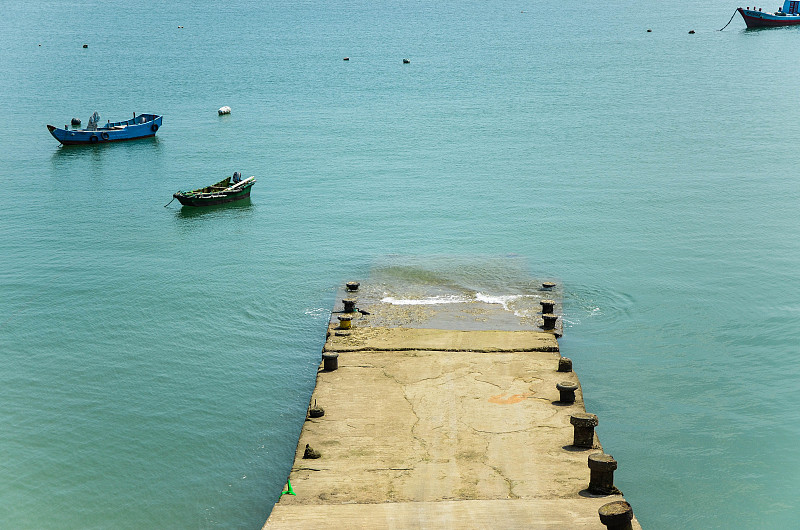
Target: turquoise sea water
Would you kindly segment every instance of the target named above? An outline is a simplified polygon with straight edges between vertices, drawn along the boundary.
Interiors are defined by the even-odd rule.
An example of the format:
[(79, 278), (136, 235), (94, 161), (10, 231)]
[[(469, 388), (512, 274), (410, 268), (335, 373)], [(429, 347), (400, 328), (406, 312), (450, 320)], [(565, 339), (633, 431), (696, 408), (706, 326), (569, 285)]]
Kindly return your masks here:
[[(800, 78), (794, 55), (800, 28), (746, 32), (740, 18), (718, 33), (737, 5), (717, 0), (703, 4), (616, 2), (575, 6), (553, 2), (318, 2), (133, 2), (5, 0), (0, 62), (3, 123), (0, 133), (0, 432), (0, 526), (7, 528), (260, 528), (287, 477), (336, 290), (344, 281), (388, 270), (435, 285), (438, 281), (499, 296), (524, 291), (529, 278), (557, 279), (563, 286), (565, 331), (561, 351), (573, 360), (605, 449), (619, 461), (616, 480), (646, 528), (790, 528), (800, 516), (797, 406), (800, 401), (798, 270), (800, 266), (800, 191), (794, 157), (800, 110), (794, 101)], [(98, 110), (104, 119), (126, 119), (133, 111), (163, 113), (165, 123), (154, 140), (86, 148), (61, 148), (45, 129)], [(209, 184), (237, 170), (257, 177), (250, 204), (199, 213), (165, 205), (174, 191)], [(231, 105), (231, 116), (215, 115), (221, 105)]]

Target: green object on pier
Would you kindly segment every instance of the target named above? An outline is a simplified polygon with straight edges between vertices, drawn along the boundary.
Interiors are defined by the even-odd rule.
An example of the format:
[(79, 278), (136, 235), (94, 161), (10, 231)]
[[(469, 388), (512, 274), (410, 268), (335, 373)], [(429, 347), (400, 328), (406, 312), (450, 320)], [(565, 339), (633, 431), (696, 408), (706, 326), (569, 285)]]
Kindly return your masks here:
[(295, 492), (294, 492), (290, 482), (287, 478), (287, 482), (288, 490), (282, 492), (282, 495), (288, 494), (296, 496)]

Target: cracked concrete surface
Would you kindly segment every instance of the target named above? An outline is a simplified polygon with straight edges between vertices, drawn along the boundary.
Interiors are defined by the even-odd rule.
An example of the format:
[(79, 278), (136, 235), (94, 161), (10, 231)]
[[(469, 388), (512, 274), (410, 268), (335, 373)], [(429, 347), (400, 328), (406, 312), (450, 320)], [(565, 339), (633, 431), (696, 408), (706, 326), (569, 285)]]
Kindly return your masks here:
[[(593, 449), (579, 450), (571, 447), (573, 432), (569, 415), (585, 411), (580, 389), (573, 405), (560, 404), (556, 382), (578, 380), (574, 373), (557, 373), (558, 344), (553, 334), (531, 331), (464, 331), (356, 326), (348, 337), (336, 336), (332, 327), (324, 351), (339, 352), (337, 371), (327, 372), (320, 369), (311, 402), (326, 409), (324, 417), (307, 420), (300, 437), (290, 479), (296, 496), (284, 495), (275, 506), (264, 528), (305, 528), (319, 523), (331, 527), (372, 528), (481, 528), (489, 525), (507, 528), (602, 528), (596, 509), (622, 497), (589, 495), (585, 490), (589, 482), (588, 454), (602, 451), (598, 441)], [(323, 454), (319, 460), (302, 459), (306, 443)]]

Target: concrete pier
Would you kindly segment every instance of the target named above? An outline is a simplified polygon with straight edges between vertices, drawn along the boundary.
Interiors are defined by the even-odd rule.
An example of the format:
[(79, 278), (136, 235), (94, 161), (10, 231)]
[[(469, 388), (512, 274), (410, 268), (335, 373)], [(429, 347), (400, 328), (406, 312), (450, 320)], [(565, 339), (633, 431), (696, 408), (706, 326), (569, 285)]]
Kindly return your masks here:
[[(289, 478), (292, 494), (283, 494), (263, 528), (309, 528), (321, 526), (336, 528), (605, 528), (597, 511), (606, 504), (624, 500), (617, 490), (610, 494), (590, 494), (589, 456), (604, 452), (596, 436), (579, 446), (573, 445), (575, 435), (571, 415), (585, 412), (582, 392), (575, 372), (558, 372), (560, 324), (546, 331), (541, 315), (524, 314), (525, 323), (509, 323), (509, 311), (497, 305), (466, 302), (443, 307), (393, 305), (363, 291), (346, 291), (348, 314), (353, 315), (349, 329), (342, 329), (337, 316), (345, 313), (342, 301), (332, 317), (323, 354), (338, 354), (335, 364), (321, 362), (310, 404), (316, 417), (306, 418)], [(574, 403), (563, 402), (557, 384), (577, 383)], [(547, 299), (547, 312), (554, 295), (550, 288), (540, 296)], [(353, 314), (349, 300), (354, 300), (358, 310)], [(633, 528), (641, 528), (634, 517)]]

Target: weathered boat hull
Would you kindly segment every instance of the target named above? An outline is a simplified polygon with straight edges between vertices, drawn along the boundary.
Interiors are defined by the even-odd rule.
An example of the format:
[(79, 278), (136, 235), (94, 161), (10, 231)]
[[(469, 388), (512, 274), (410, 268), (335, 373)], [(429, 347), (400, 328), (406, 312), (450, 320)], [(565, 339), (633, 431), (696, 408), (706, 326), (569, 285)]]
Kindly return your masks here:
[(238, 192), (222, 196), (203, 198), (193, 197), (175, 193), (174, 196), (183, 206), (197, 207), (212, 206), (230, 203), (239, 201), (250, 198), (252, 184)]
[(162, 116), (151, 114), (143, 114), (126, 121), (109, 123), (99, 127), (95, 130), (58, 128), (51, 125), (46, 125), (51, 135), (63, 145), (88, 145), (131, 140), (153, 137), (162, 125)]
[[(256, 181), (255, 177), (252, 176), (247, 179), (231, 184), (232, 177), (228, 177), (217, 183), (212, 185), (190, 191), (179, 191), (173, 194), (173, 199), (178, 199), (181, 204), (185, 206), (195, 207), (212, 206), (230, 203), (248, 199), (252, 188)], [(234, 176), (238, 177), (238, 171)]]
[(752, 28), (778, 27), (800, 25), (800, 15), (794, 14), (776, 15), (776, 14), (745, 9), (741, 7), (737, 9), (741, 15), (747, 27)]

